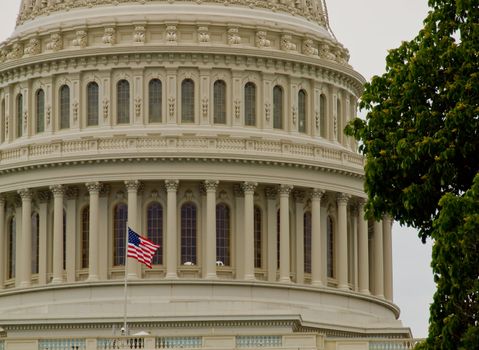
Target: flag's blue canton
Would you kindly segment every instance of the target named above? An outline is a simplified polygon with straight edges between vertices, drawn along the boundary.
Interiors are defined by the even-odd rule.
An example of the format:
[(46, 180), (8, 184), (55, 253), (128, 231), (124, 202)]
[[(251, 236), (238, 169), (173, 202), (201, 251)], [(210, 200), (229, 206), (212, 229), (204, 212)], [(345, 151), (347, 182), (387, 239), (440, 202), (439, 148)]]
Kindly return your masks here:
[(128, 242), (129, 244), (133, 244), (138, 247), (140, 246), (141, 241), (138, 234), (134, 232), (131, 228), (128, 228)]

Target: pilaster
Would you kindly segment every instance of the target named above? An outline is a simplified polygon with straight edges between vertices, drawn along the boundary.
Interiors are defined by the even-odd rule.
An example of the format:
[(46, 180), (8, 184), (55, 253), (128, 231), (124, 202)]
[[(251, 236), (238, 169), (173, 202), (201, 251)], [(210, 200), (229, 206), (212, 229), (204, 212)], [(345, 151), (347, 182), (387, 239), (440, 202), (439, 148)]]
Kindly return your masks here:
[(304, 191), (294, 190), (293, 195), (295, 206), (296, 246), (296, 283), (300, 284), (304, 284), (305, 264), (305, 248), (304, 239), (305, 241), (304, 232), (304, 201), (305, 195)]
[(244, 182), (242, 186), (244, 193), (244, 249), (243, 253), (244, 259), (244, 276), (243, 276), (245, 280), (255, 280), (254, 267), (254, 192), (258, 184), (254, 182)]
[[(127, 190), (128, 196), (128, 225), (134, 232), (140, 233), (137, 220), (138, 206), (138, 191), (141, 185), (141, 182), (137, 180), (129, 180), (124, 182)], [(139, 263), (135, 260), (129, 260), (127, 266), (127, 273), (128, 279), (139, 279), (141, 272), (141, 267)], [(125, 263), (127, 258), (129, 257), (125, 256)]]
[(38, 281), (39, 285), (43, 285), (47, 284), (48, 250), (48, 208), (52, 195), (50, 191), (46, 190), (37, 193), (37, 196), (39, 204), (39, 268)]
[(289, 196), (294, 186), (288, 185), (280, 185), (278, 192), (279, 192), (280, 196), (280, 277), (279, 281), (283, 283), (291, 283), (290, 272), (290, 228), (289, 201)]
[(76, 248), (77, 228), (77, 203), (79, 192), (78, 187), (68, 187), (66, 191), (66, 258), (66, 262), (65, 266), (66, 270), (66, 278), (68, 283), (73, 283), (76, 279)]
[(18, 260), (20, 264), (19, 268), (21, 273), (15, 278), (19, 279), (19, 287), (24, 288), (30, 287), (31, 283), (32, 240), (32, 227), (31, 223), (32, 207), (32, 191), (29, 189), (23, 189), (18, 191), (22, 201), (22, 230), (20, 242), (21, 242), (21, 253)]
[(338, 280), (338, 288), (344, 290), (349, 290), (348, 281), (348, 257), (347, 222), (347, 207), (350, 196), (344, 193), (340, 193), (337, 197), (338, 213), (338, 237), (337, 242), (338, 246), (337, 250), (338, 254), (338, 272), (337, 276)]
[(179, 180), (166, 180), (165, 184), (167, 192), (167, 222), (166, 245), (166, 249), (163, 249), (164, 254), (166, 254), (166, 279), (178, 279), (177, 270), (178, 261), (177, 252), (178, 241), (177, 236), (177, 192), (179, 185)]
[(312, 248), (311, 257), (311, 284), (314, 286), (323, 286), (324, 283), (322, 271), (323, 267), (323, 252), (322, 241), (321, 237), (323, 232), (322, 233), (321, 216), (321, 200), (325, 192), (324, 190), (318, 189), (313, 189), (311, 193), (312, 209), (312, 229), (311, 250)]
[(267, 260), (267, 267), (268, 281), (272, 282), (276, 281), (277, 277), (277, 268), (278, 264), (277, 257), (277, 228), (276, 211), (276, 207), (277, 189), (272, 187), (265, 187), (265, 194), (267, 201), (267, 245), (268, 249)]
[(89, 254), (88, 258), (89, 268), (89, 273), (87, 281), (91, 282), (99, 280), (99, 271), (98, 267), (99, 257), (99, 215), (99, 197), (102, 186), (101, 182), (90, 182), (86, 184), (89, 194)]
[(205, 255), (203, 261), (203, 270), (204, 278), (209, 279), (217, 279), (216, 268), (216, 191), (219, 181), (213, 180), (207, 180), (203, 183), (206, 190), (206, 231), (204, 236), (205, 238)]
[(53, 284), (58, 284), (63, 282), (63, 213), (63, 204), (65, 189), (63, 185), (55, 185), (50, 187), (51, 192), (52, 191), (54, 199), (54, 207), (53, 230), (53, 278), (51, 282)]

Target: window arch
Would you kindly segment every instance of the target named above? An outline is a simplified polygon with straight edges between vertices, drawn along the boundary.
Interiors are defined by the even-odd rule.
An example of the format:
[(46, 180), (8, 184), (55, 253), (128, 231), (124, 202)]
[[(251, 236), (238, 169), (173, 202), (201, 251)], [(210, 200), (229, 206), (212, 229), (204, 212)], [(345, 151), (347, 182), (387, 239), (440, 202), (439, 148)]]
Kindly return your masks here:
[(125, 265), (126, 235), (126, 225), (128, 217), (128, 207), (125, 203), (120, 203), (115, 206), (114, 210), (113, 221), (113, 242), (114, 246), (113, 253), (113, 265), (118, 266)]
[(325, 94), (321, 94), (320, 97), (320, 136), (324, 138), (328, 137), (327, 136), (326, 123), (326, 106), (327, 102)]
[(68, 85), (64, 85), (60, 87), (60, 129), (66, 129), (70, 127), (70, 89)]
[(256, 86), (253, 82), (248, 82), (244, 88), (244, 103), (245, 107), (244, 111), (245, 125), (248, 126), (256, 126)]
[(89, 82), (87, 86), (87, 126), (99, 126), (99, 85), (95, 82)]
[(335, 277), (335, 260), (334, 262), (335, 254), (334, 255), (335, 247), (334, 226), (334, 222), (330, 215), (329, 217), (328, 215), (327, 222), (327, 275), (330, 279)]
[(298, 93), (298, 131), (301, 133), (306, 133), (306, 117), (307, 107), (306, 105), (307, 101), (306, 94), (305, 90), (301, 89)]
[(39, 272), (39, 214), (35, 212), (35, 213), (32, 214), (31, 221), (31, 234), (32, 242), (31, 240), (32, 245), (31, 268), (31, 273), (34, 274), (38, 274)]
[(126, 124), (130, 123), (130, 85), (128, 81), (123, 79), (117, 83), (117, 124)]
[(230, 209), (225, 203), (221, 203), (216, 206), (216, 260), (222, 262), (226, 266), (230, 266)]
[(282, 129), (283, 127), (283, 103), (284, 105), (283, 96), (283, 88), (278, 85), (274, 87), (273, 92), (273, 128), (278, 129)]
[(90, 207), (86, 206), (82, 209), (81, 216), (81, 254), (80, 252), (81, 260), (81, 268), (84, 269), (89, 267), (89, 229)]
[(12, 217), (9, 222), (8, 229), (8, 234), (7, 257), (7, 279), (11, 279), (15, 278), (16, 272), (16, 218)]
[(311, 257), (312, 259), (312, 216), (310, 210), (304, 213), (303, 219), (304, 241), (304, 273), (311, 273), (312, 262)]
[(190, 263), (197, 265), (197, 206), (193, 203), (189, 202), (184, 204), (181, 208), (181, 264)]
[(194, 89), (195, 89), (193, 80), (189, 79), (185, 79), (182, 83), (181, 88), (181, 96), (182, 102), (181, 106), (182, 110), (182, 122), (188, 122), (186, 123), (194, 122), (195, 110), (195, 93)]
[(254, 209), (254, 268), (262, 268), (262, 212), (259, 207), (255, 206)]
[(44, 89), (39, 89), (36, 93), (35, 110), (36, 108), (36, 132), (39, 133), (44, 132), (45, 128), (45, 94), (43, 90)]
[(226, 83), (222, 80), (217, 80), (214, 84), (214, 124), (226, 124)]
[(162, 120), (162, 82), (158, 79), (152, 79), (149, 83), (149, 91), (148, 89), (149, 97), (149, 123), (160, 123)]
[(17, 115), (16, 122), (17, 120), (17, 137), (21, 137), (23, 134), (23, 96), (21, 93), (17, 95), (16, 103)]
[(156, 252), (153, 258), (152, 263), (154, 265), (159, 265), (163, 264), (163, 209), (160, 203), (156, 202), (153, 202), (148, 205), (147, 212), (147, 226), (148, 238), (154, 243), (160, 246)]

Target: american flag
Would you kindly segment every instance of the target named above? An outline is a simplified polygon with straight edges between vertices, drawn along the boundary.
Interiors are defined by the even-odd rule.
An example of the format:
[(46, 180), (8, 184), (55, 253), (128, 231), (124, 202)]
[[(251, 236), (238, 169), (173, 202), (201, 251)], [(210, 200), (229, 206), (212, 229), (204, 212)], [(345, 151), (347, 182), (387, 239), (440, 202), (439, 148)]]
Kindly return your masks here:
[(153, 257), (160, 246), (155, 244), (147, 239), (141, 236), (128, 227), (128, 247), (127, 256), (135, 259), (144, 264), (151, 269), (153, 265), (151, 265)]

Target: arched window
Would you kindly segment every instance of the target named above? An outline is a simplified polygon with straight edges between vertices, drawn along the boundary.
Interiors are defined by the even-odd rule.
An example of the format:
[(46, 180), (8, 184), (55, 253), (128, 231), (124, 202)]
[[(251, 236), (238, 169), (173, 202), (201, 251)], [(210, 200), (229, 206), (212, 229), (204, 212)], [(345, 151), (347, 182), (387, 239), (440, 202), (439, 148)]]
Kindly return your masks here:
[(158, 79), (152, 79), (149, 83), (149, 123), (160, 123), (162, 120), (162, 82)]
[(32, 214), (31, 221), (31, 238), (32, 247), (31, 268), (31, 273), (34, 274), (38, 274), (39, 272), (39, 214), (35, 212), (35, 213)]
[(276, 129), (282, 129), (283, 127), (283, 88), (278, 85), (274, 87), (273, 92), (273, 127)]
[(306, 94), (305, 90), (301, 89), (298, 93), (298, 130), (301, 134), (306, 132), (306, 108), (307, 110), (306, 101)]
[(159, 265), (163, 264), (163, 209), (160, 203), (154, 202), (148, 206), (147, 211), (147, 227), (148, 237), (151, 241), (160, 246), (153, 258), (152, 263), (154, 265)]
[(113, 242), (114, 246), (113, 253), (113, 265), (118, 266), (125, 265), (126, 234), (126, 225), (128, 217), (128, 205), (121, 203), (116, 205), (114, 209), (113, 226)]
[(45, 128), (45, 95), (43, 90), (39, 89), (36, 93), (36, 99), (35, 103), (36, 111), (36, 132), (39, 133), (44, 132)]
[(335, 277), (335, 268), (334, 255), (335, 257), (334, 250), (335, 246), (334, 231), (334, 224), (333, 219), (329, 216), (328, 215), (327, 222), (327, 275), (330, 279)]
[(255, 83), (249, 82), (245, 85), (244, 92), (244, 102), (245, 108), (244, 112), (245, 124), (247, 126), (256, 126), (256, 88)]
[(216, 206), (216, 257), (217, 261), (221, 261), (225, 266), (230, 266), (230, 209), (225, 203), (221, 203)]
[(342, 140), (343, 128), (342, 111), (342, 107), (340, 99), (340, 98), (338, 95), (336, 103), (337, 107), (337, 140), (340, 141)]
[(185, 203), (181, 208), (181, 263), (183, 264), (188, 263), (197, 264), (197, 209), (195, 203)]
[(87, 86), (87, 126), (99, 126), (99, 85), (95, 82), (90, 82)]
[(254, 211), (254, 264), (255, 268), (262, 268), (262, 213), (259, 207), (255, 206)]
[(310, 210), (304, 213), (303, 221), (304, 227), (303, 225), (304, 233), (304, 273), (311, 273), (311, 269), (312, 243), (312, 216)]
[(60, 129), (66, 129), (70, 127), (70, 89), (68, 85), (63, 85), (60, 89)]
[(17, 122), (17, 137), (21, 137), (23, 134), (23, 95), (18, 93), (17, 97), (16, 102)]
[(193, 80), (189, 79), (185, 79), (182, 83), (181, 89), (182, 109), (182, 122), (194, 122), (195, 100), (194, 88), (194, 84)]
[(328, 137), (327, 136), (326, 123), (326, 106), (327, 102), (325, 94), (321, 94), (320, 97), (320, 136), (324, 138)]
[(16, 218), (12, 217), (9, 222), (8, 228), (8, 232), (7, 259), (8, 264), (7, 269), (7, 278), (10, 279), (15, 278), (16, 271)]
[(217, 80), (214, 84), (214, 124), (226, 124), (226, 83), (222, 80)]
[(130, 83), (126, 80), (120, 80), (117, 84), (117, 124), (126, 124), (130, 123)]
[(81, 216), (81, 268), (84, 269), (89, 267), (89, 228), (90, 208), (91, 207), (87, 206), (82, 209)]

